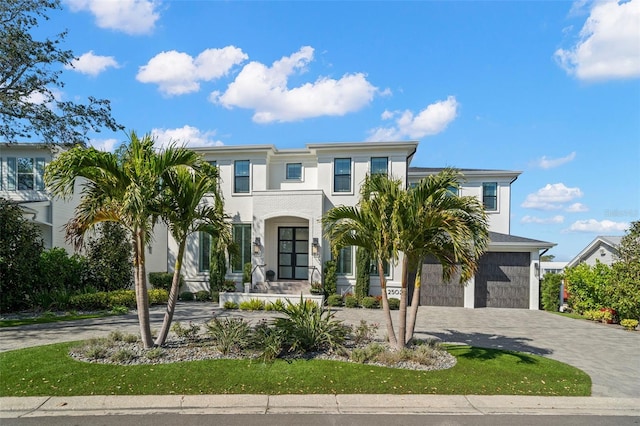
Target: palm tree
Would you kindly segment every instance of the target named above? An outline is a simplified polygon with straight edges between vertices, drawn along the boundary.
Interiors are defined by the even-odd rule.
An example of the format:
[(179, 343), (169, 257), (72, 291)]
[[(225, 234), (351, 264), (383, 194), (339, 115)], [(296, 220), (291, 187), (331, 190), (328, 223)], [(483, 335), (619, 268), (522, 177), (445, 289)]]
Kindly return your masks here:
[(99, 151), (93, 148), (76, 147), (64, 152), (46, 168), (45, 181), (52, 194), (59, 197), (68, 198), (73, 194), (77, 183), (82, 186), (80, 202), (76, 208), (75, 215), (66, 226), (67, 239), (75, 244), (76, 248), (80, 248), (85, 233), (99, 223), (106, 221), (121, 222), (131, 235), (134, 254), (134, 277), (137, 309), (142, 341), (146, 348), (154, 346), (150, 328), (145, 262), (145, 249), (161, 211), (163, 181), (171, 170), (183, 166), (189, 167), (201, 160), (199, 155), (189, 149), (172, 147), (159, 151), (154, 148), (154, 139), (149, 135), (139, 138), (133, 130), (129, 136), (129, 143), (116, 154)]
[(343, 247), (354, 246), (365, 248), (376, 262), (380, 280), (383, 309), (385, 317), (388, 337), (391, 345), (396, 346), (396, 337), (391, 316), (386, 289), (386, 278), (384, 274), (384, 261), (398, 261), (398, 252), (391, 224), (401, 192), (401, 181), (375, 175), (367, 178), (361, 188), (360, 200), (357, 206), (338, 206), (331, 209), (325, 214), (322, 220), (325, 238), (330, 241), (334, 255)]
[[(187, 239), (189, 235), (195, 232), (208, 232), (214, 239), (226, 241), (229, 245), (232, 239), (229, 225), (223, 212), (223, 200), (218, 185), (218, 176), (217, 169), (202, 160), (196, 170), (185, 167), (176, 168), (168, 173), (164, 181), (165, 193), (162, 217), (167, 224), (172, 235), (178, 244), (178, 251), (174, 266), (173, 279), (162, 327), (154, 343), (159, 346), (164, 344), (172, 321), (178, 294), (180, 277)], [(207, 197), (213, 197), (213, 204), (207, 203)]]
[[(416, 274), (408, 324), (404, 336), (405, 342), (410, 342), (413, 336), (421, 292), (421, 282), (422, 262), (425, 257), (430, 255), (436, 258), (443, 268), (443, 279), (448, 282), (456, 272), (460, 273), (460, 284), (464, 283), (473, 277), (477, 269), (478, 260), (488, 246), (488, 229), (487, 218), (483, 207), (478, 198), (471, 196), (458, 196), (459, 182), (462, 176), (456, 169), (448, 168), (438, 174), (429, 176), (422, 180), (415, 186), (407, 190), (398, 215), (396, 225), (399, 250), (404, 254), (403, 262), (402, 289), (406, 289), (409, 274)], [(407, 316), (400, 313), (401, 321)], [(404, 300), (406, 307), (406, 294)]]

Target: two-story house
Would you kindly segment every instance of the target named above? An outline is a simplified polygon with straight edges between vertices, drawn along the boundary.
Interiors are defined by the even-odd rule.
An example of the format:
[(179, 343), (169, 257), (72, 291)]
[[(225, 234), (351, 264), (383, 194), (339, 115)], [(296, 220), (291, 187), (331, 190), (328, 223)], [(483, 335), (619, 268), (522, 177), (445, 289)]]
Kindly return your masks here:
[[(309, 144), (303, 149), (279, 150), (272, 145), (228, 146), (197, 148), (204, 158), (219, 168), (226, 212), (231, 218), (234, 239), (241, 252), (230, 264), (228, 278), (241, 281), (243, 264), (251, 262), (254, 270), (253, 282), (278, 281), (321, 281), (323, 263), (332, 257), (329, 242), (323, 239), (321, 221), (323, 214), (336, 205), (354, 205), (358, 202), (360, 186), (368, 173), (387, 173), (408, 185), (443, 169), (414, 167), (409, 166), (419, 142), (327, 143)], [(539, 309), (539, 255), (555, 244), (510, 235), (511, 185), (521, 173), (513, 171), (465, 169), (460, 195), (473, 195), (481, 199), (489, 216), (491, 241), (488, 252), (482, 257), (476, 276), (465, 286), (442, 282), (440, 267), (428, 258), (424, 264), (424, 285), (421, 304), (471, 307), (510, 307)], [(192, 235), (188, 245), (189, 255), (183, 266), (184, 275), (191, 288), (206, 287), (208, 278), (208, 236)], [(352, 292), (355, 284), (355, 247), (343, 248), (338, 256), (339, 292)], [(399, 294), (401, 275), (400, 265), (389, 264), (386, 271), (388, 295), (392, 297)], [(371, 294), (380, 294), (381, 289), (377, 274), (371, 274)], [(169, 237), (169, 259), (173, 258), (178, 245)]]

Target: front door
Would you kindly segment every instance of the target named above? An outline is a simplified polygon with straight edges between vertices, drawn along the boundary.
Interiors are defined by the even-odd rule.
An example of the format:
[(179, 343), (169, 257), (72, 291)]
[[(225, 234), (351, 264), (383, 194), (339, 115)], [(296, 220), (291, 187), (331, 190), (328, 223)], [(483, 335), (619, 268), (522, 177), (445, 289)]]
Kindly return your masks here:
[(309, 243), (309, 231), (308, 227), (278, 227), (278, 279), (308, 280), (308, 267), (309, 255), (308, 251)]

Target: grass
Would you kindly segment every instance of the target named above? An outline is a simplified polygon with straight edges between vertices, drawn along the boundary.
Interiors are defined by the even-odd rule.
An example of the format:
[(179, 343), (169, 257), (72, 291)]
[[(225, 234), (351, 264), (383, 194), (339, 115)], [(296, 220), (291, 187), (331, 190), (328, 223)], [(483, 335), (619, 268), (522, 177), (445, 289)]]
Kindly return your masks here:
[(63, 315), (47, 314), (46, 313), (40, 316), (36, 317), (9, 319), (0, 320), (0, 328), (5, 327), (11, 327), (55, 322), (64, 321), (72, 321), (76, 320), (100, 318), (115, 315), (107, 310), (102, 312), (95, 312), (87, 314), (67, 314)]
[(587, 320), (584, 316), (577, 313), (571, 312), (570, 312), (548, 311), (550, 312), (560, 316), (575, 319)]
[(450, 369), (432, 372), (405, 370), (326, 360), (277, 360), (271, 364), (248, 360), (211, 360), (169, 364), (127, 366), (85, 363), (74, 360), (68, 356), (69, 347), (78, 342), (49, 345), (0, 353), (0, 396), (45, 396), (101, 395), (206, 394), (381, 394), (452, 394), (589, 396), (591, 391), (591, 378), (580, 370), (554, 360), (528, 354), (464, 346), (446, 346), (447, 350), (457, 358), (457, 365)]

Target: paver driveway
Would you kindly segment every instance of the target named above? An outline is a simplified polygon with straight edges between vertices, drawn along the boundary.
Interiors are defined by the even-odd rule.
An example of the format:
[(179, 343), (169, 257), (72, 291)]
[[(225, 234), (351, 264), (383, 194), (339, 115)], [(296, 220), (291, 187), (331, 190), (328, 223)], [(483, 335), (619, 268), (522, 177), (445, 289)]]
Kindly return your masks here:
[[(640, 393), (640, 332), (628, 332), (619, 327), (562, 317), (548, 312), (513, 309), (474, 309), (439, 307), (420, 307), (416, 328), (417, 337), (435, 337), (447, 342), (457, 342), (477, 346), (521, 351), (546, 356), (580, 368), (591, 376), (593, 384), (592, 390), (594, 396), (637, 398)], [(84, 339), (104, 335), (115, 329), (127, 332), (138, 332), (137, 317), (131, 314), (123, 316), (0, 329), (0, 351), (59, 342)], [(174, 321), (185, 321), (204, 322), (216, 315), (231, 315), (256, 320), (273, 314), (262, 312), (223, 311), (208, 304), (191, 303), (178, 305)], [(381, 337), (385, 332), (382, 311), (362, 309), (338, 309), (335, 316), (351, 324), (358, 324), (361, 319), (382, 324), (378, 331)], [(163, 313), (161, 309), (156, 308), (151, 311), (152, 328), (159, 328)], [(393, 311), (393, 319), (397, 318), (397, 311)]]

